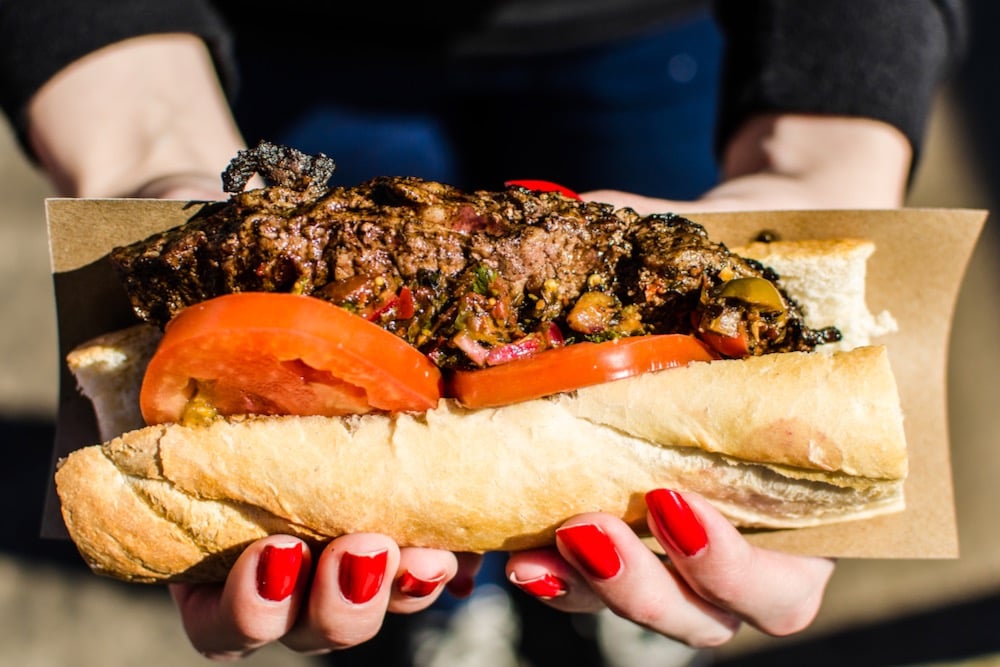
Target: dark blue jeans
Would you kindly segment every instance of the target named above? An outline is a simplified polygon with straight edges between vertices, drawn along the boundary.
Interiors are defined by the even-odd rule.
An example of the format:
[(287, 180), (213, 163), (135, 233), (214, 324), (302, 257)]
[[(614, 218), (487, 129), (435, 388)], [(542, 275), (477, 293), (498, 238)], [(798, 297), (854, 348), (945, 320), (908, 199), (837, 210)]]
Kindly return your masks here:
[(608, 188), (679, 199), (695, 198), (718, 181), (713, 143), (721, 38), (710, 18), (701, 16), (677, 25), (664, 26), (632, 40), (564, 53), (512, 58), (445, 59), (366, 56), (355, 60), (348, 54), (330, 55), (320, 71), (306, 67), (287, 54), (245, 53), (242, 90), (237, 101), (237, 115), (249, 144), (262, 139), (288, 144), (308, 152), (324, 152), (338, 162), (333, 184), (350, 185), (377, 175), (415, 175), (468, 188), (497, 188), (508, 178), (537, 178), (560, 182), (576, 190)]

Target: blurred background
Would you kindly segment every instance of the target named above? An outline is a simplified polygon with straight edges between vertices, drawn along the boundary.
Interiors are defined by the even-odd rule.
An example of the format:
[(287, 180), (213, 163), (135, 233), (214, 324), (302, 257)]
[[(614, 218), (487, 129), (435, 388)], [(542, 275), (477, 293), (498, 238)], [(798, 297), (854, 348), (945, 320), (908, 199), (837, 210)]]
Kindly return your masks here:
[[(0, 435), (5, 463), (0, 469), (0, 615), (0, 664), (23, 666), (88, 665), (148, 667), (207, 664), (190, 647), (164, 589), (125, 585), (91, 576), (69, 543), (41, 541), (37, 534), (50, 463), (58, 379), (57, 347), (43, 204), (51, 192), (45, 180), (18, 150), (7, 127), (0, 126), (0, 335)], [(1000, 328), (1000, 241), (991, 218), (974, 253), (955, 312), (949, 366), (949, 405), (953, 468), (962, 557), (945, 561), (841, 561), (818, 619), (806, 634), (776, 640), (748, 630), (713, 656), (715, 665), (1000, 665), (1000, 535), (994, 510), (1000, 473), (1000, 414), (996, 400), (1000, 353), (995, 334)], [(929, 129), (929, 143), (914, 178), (909, 206), (996, 209), (1000, 171), (996, 69), (1000, 63), (994, 44), (974, 29), (970, 59), (939, 99)], [(245, 664), (287, 667), (312, 663), (281, 648), (270, 647)], [(981, 1), (975, 8), (973, 27), (995, 26), (1000, 5)], [(933, 280), (933, 276), (914, 276), (913, 280)]]

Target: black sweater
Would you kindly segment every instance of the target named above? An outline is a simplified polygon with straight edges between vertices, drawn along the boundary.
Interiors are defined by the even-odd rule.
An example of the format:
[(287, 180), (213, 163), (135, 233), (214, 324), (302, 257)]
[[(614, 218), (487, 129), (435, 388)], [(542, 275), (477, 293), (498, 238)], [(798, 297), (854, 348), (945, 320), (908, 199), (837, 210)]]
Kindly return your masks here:
[[(466, 3), (470, 8), (436, 12), (425, 3), (406, 3), (411, 9), (387, 8), (377, 4), (312, 3), (286, 0), (277, 13), (273, 4), (251, 0), (99, 0), (4, 0), (0, 5), (0, 106), (23, 141), (25, 108), (33, 93), (64, 66), (92, 51), (122, 39), (151, 33), (188, 32), (202, 36), (212, 51), (221, 78), (232, 95), (238, 83), (232, 47), (234, 40), (266, 39), (285, 30), (301, 43), (353, 50), (368, 48), (408, 50), (433, 48), (445, 57), (501, 56), (505, 54), (572, 49), (636, 34), (704, 3), (687, 0), (525, 0)], [(964, 53), (965, 18), (962, 0), (719, 0), (711, 4), (726, 41), (718, 140), (721, 147), (744, 119), (759, 112), (778, 111), (834, 114), (875, 118), (899, 127), (918, 152), (935, 90)]]

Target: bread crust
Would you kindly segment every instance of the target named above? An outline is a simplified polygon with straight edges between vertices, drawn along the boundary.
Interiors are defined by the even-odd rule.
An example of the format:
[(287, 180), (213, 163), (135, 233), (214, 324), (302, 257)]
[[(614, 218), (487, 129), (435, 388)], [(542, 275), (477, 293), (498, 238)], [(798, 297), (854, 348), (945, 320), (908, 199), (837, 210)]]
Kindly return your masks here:
[[(609, 511), (645, 534), (644, 492), (659, 487), (696, 491), (711, 500), (738, 525), (774, 528), (808, 526), (901, 510), (905, 455), (901, 412), (886, 395), (892, 375), (883, 347), (831, 354), (772, 355), (758, 360), (702, 363), (620, 381), (564, 395), (492, 409), (466, 411), (448, 399), (424, 415), (370, 415), (348, 418), (248, 417), (217, 420), (205, 428), (165, 424), (132, 431), (105, 444), (76, 451), (61, 463), (55, 477), (66, 524), (82, 554), (95, 571), (134, 581), (218, 580), (244, 545), (273, 532), (287, 532), (320, 542), (345, 533), (373, 531), (390, 535), (402, 545), (469, 551), (516, 550), (552, 544), (556, 526), (575, 513)], [(817, 405), (838, 418), (815, 422)], [(745, 391), (761, 381), (770, 383), (767, 392)], [(813, 397), (774, 405), (790, 396)]]
[(867, 260), (876, 250), (875, 244), (868, 239), (850, 238), (833, 239), (806, 239), (791, 241), (757, 242), (731, 249), (736, 253), (758, 261), (774, 270), (780, 276), (782, 285), (803, 307), (807, 322), (814, 328), (837, 326), (841, 331), (843, 340), (826, 346), (827, 350), (850, 349), (866, 345), (873, 339), (896, 331), (898, 327), (894, 317), (887, 311), (872, 313), (867, 307), (865, 297), (867, 281)]
[(819, 474), (824, 481), (836, 483), (836, 476), (899, 480), (907, 475), (907, 461), (898, 391), (885, 346), (868, 346), (845, 353), (785, 353), (721, 362), (692, 364), (681, 373), (640, 376), (627, 382), (616, 382), (584, 388), (562, 401), (574, 415), (604, 424), (654, 443), (697, 448), (747, 462), (761, 462), (782, 469), (782, 474), (809, 477)]

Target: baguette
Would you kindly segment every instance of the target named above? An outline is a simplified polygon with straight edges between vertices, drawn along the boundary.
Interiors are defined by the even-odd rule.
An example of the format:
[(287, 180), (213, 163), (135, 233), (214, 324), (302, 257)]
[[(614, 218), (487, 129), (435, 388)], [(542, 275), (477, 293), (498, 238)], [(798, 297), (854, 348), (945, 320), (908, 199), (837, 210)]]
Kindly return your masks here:
[[(241, 549), (254, 540), (280, 531), (320, 544), (344, 532), (371, 531), (392, 535), (400, 544), (476, 552), (523, 549), (552, 544), (555, 529), (564, 519), (586, 510), (611, 512), (646, 534), (643, 493), (657, 486), (702, 493), (739, 527), (791, 529), (902, 511), (907, 462), (903, 417), (886, 347), (867, 344), (873, 326), (862, 293), (836, 305), (841, 315), (852, 309), (861, 331), (844, 331), (864, 346), (830, 352), (785, 353), (691, 365), (498, 408), (466, 410), (447, 398), (427, 413), (348, 417), (239, 417), (215, 420), (206, 426), (142, 425), (134, 402), (113, 399), (140, 377), (157, 330), (144, 326), (104, 338), (74, 352), (68, 360), (84, 392), (94, 403), (106, 442), (75, 451), (59, 463), (56, 482), (66, 526), (93, 571), (133, 582), (221, 581)], [(864, 276), (867, 242), (817, 243), (816, 247), (777, 243), (767, 250), (793, 259), (785, 272), (822, 275), (824, 265), (852, 256), (830, 279)], [(791, 291), (810, 317), (826, 318), (829, 300)], [(810, 288), (822, 294), (832, 285), (816, 283)], [(122, 371), (133, 378), (121, 384)]]
[(836, 326), (841, 330), (842, 340), (825, 346), (826, 350), (849, 349), (865, 345), (870, 340), (896, 331), (899, 325), (888, 311), (872, 313), (864, 306), (867, 272), (867, 261), (875, 251), (875, 244), (865, 239), (846, 238), (837, 240), (809, 239), (792, 242), (756, 242), (732, 249), (736, 254), (757, 260), (775, 270), (781, 277), (781, 283), (790, 294), (802, 296), (810, 325), (817, 328)]

